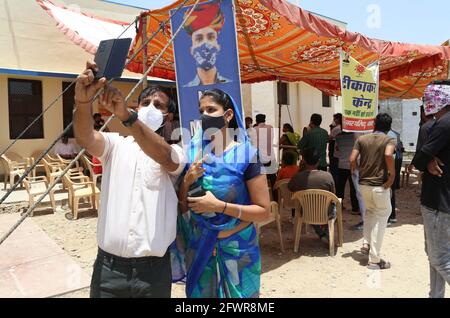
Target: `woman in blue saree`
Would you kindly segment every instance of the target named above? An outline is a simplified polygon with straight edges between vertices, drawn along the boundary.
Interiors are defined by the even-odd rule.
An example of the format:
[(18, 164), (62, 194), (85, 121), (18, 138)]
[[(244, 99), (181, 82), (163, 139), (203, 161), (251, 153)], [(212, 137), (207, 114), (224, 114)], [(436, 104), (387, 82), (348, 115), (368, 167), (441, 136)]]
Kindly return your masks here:
[[(179, 198), (182, 214), (179, 218), (178, 226), (179, 231), (172, 259), (173, 276), (174, 280), (186, 279), (186, 297), (217, 298), (246, 298), (259, 297), (261, 265), (259, 245), (254, 222), (262, 221), (268, 218), (270, 203), (266, 176), (261, 174), (261, 164), (257, 159), (257, 151), (251, 145), (245, 134), (236, 141), (234, 129), (243, 124), (231, 98), (221, 90), (213, 90), (204, 92), (200, 100), (200, 110), (203, 130), (193, 138), (188, 153), (190, 165), (180, 185)], [(201, 189), (196, 193), (188, 192), (194, 188)], [(245, 132), (244, 127), (239, 127), (238, 131)]]

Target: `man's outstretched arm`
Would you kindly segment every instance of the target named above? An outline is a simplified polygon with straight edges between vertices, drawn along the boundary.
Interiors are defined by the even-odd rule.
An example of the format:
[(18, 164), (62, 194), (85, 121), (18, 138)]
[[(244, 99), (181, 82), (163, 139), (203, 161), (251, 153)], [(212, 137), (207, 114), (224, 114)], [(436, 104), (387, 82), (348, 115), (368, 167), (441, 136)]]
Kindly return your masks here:
[(105, 142), (102, 134), (94, 130), (92, 115), (92, 99), (99, 90), (105, 86), (106, 82), (105, 78), (96, 81), (94, 75), (93, 70), (99, 70), (96, 64), (92, 62), (87, 62), (87, 66), (83, 73), (78, 76), (76, 81), (75, 94), (74, 131), (75, 137), (78, 144), (94, 156), (100, 157), (103, 153)]

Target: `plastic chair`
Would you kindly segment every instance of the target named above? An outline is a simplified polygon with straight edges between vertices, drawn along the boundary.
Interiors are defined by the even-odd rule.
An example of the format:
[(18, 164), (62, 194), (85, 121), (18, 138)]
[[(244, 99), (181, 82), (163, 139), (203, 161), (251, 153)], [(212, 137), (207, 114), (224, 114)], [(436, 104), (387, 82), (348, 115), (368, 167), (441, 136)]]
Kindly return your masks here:
[[(293, 194), (288, 188), (288, 184), (290, 181), (290, 179), (279, 180), (275, 185), (274, 188), (277, 192), (278, 198), (278, 202), (280, 209), (280, 211), (286, 211), (290, 213), (294, 210), (296, 209), (296, 203), (292, 198), (292, 194)], [(305, 229), (306, 233), (308, 233), (308, 229), (306, 226)], [(290, 215), (288, 220), (292, 220)], [(294, 237), (295, 235), (295, 227), (294, 229)]]
[[(422, 173), (419, 171), (415, 169), (414, 168), (411, 172), (410, 169), (411, 164), (407, 164), (402, 168), (401, 175), (402, 175), (401, 180), (401, 186), (402, 188), (409, 185), (410, 176), (412, 175), (416, 177), (418, 180), (419, 187), (421, 187), (422, 181)], [(405, 179), (406, 181), (406, 186), (405, 183)]]
[(278, 202), (280, 209), (291, 211), (292, 209), (296, 209), (297, 206), (296, 203), (292, 198), (292, 193), (288, 188), (288, 184), (290, 180), (291, 179), (284, 179), (286, 180), (281, 180), (275, 183), (274, 190), (276, 190), (278, 194)]
[[(29, 197), (29, 202), (30, 206), (34, 205), (35, 201), (35, 197), (39, 197), (40, 196), (47, 191), (49, 184), (45, 176), (31, 177), (29, 176), (24, 179), (24, 185)], [(50, 199), (52, 208), (54, 214), (56, 210), (56, 206), (54, 194), (54, 189), (49, 194)], [(31, 214), (32, 217), (34, 215), (34, 211)]]
[[(57, 178), (61, 175), (63, 170), (65, 169), (65, 165), (62, 163), (58, 161), (49, 161), (47, 156), (42, 159), (42, 160), (45, 170), (47, 179), (50, 185), (51, 184), (52, 184), (56, 178)], [(73, 169), (69, 169), (68, 174), (73, 177), (74, 176), (83, 176), (83, 174), (76, 168), (71, 168)], [(63, 179), (59, 179), (62, 184), (63, 188), (65, 188), (65, 182), (63, 182)]]
[[(39, 151), (34, 151), (31, 156), (31, 157), (28, 158), (30, 163), (30, 164), (34, 164), (36, 162), (36, 158), (39, 158), (44, 151), (45, 150), (37, 150)], [(39, 172), (44, 172), (45, 174), (45, 170), (44, 165), (41, 160), (39, 164), (36, 165), (32, 172), (33, 177), (36, 177), (38, 171)]]
[[(9, 152), (2, 155), (1, 160), (3, 166), (4, 174), (4, 188), (5, 190), (9, 179), (10, 187), (12, 187), (16, 176), (22, 176), (25, 172), (27, 165), (27, 161), (15, 153)], [(23, 187), (23, 181), (22, 184)]]
[(102, 167), (102, 164), (94, 164), (86, 155), (82, 155), (82, 159), (84, 163), (84, 164), (89, 171), (91, 178), (95, 185), (97, 185), (97, 179), (102, 176), (102, 173), (98, 174), (94, 172), (94, 167)]
[[(293, 196), (293, 200), (297, 200), (296, 216), (295, 221), (295, 239), (294, 252), (298, 254), (302, 224), (321, 225), (328, 225), (329, 229), (329, 251), (331, 256), (335, 256), (335, 221), (338, 220), (338, 246), (342, 246), (342, 207), (341, 200), (334, 194), (330, 192), (322, 190), (307, 190), (296, 192)], [(333, 201), (336, 205), (336, 217), (330, 220), (328, 214), (330, 205)]]
[[(99, 206), (99, 199), (100, 191), (93, 182), (87, 180), (88, 176), (80, 176), (73, 178), (68, 174), (63, 176), (64, 182), (68, 189), (69, 193), (69, 206), (71, 207), (74, 220), (78, 219), (79, 201), (83, 198), (87, 198), (90, 200), (91, 208), (96, 209), (98, 212)], [(77, 179), (82, 182), (76, 182)]]
[[(65, 159), (63, 158), (58, 154), (56, 154), (57, 160), (66, 167), (68, 165), (69, 165), (72, 160)], [(79, 171), (80, 166), (78, 161), (78, 159), (75, 163), (74, 169), (78, 169)]]
[(279, 235), (281, 251), (284, 252), (284, 245), (282, 235), (281, 222), (281, 218), (279, 212), (279, 207), (277, 202), (271, 202), (271, 207), (270, 216), (266, 221), (260, 222), (256, 222), (255, 224), (258, 236), (260, 235), (261, 229), (264, 226), (273, 222), (276, 222), (277, 224), (278, 235)]

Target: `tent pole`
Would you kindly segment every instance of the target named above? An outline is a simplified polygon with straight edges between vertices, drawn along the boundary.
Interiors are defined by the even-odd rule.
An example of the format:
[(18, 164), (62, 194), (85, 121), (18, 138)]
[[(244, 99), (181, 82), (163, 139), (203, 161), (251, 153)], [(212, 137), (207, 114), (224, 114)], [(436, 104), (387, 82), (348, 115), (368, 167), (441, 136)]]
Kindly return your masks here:
[(281, 135), (281, 117), (282, 105), (280, 104), (278, 104), (279, 106), (278, 131), (278, 163), (281, 164), (281, 147), (280, 143)]
[(280, 94), (281, 82), (282, 81), (278, 80), (277, 87), (277, 93), (278, 111), (279, 109), (278, 116), (278, 143), (277, 141), (278, 147), (278, 163), (281, 164), (281, 147), (280, 143), (281, 135), (281, 116), (282, 106), (280, 102)]
[[(145, 16), (141, 16), (142, 26), (142, 39), (143, 43), (146, 43), (147, 39), (147, 19)], [(143, 50), (143, 74), (147, 73), (148, 67), (148, 53), (147, 44), (146, 44)], [(142, 84), (143, 89), (147, 88), (148, 85), (147, 76), (146, 76)]]

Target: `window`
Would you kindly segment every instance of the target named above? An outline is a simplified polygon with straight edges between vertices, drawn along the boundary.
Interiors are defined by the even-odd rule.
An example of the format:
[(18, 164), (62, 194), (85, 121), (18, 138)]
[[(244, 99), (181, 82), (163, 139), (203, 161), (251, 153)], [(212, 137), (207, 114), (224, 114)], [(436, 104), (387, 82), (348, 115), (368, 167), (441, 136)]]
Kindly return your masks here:
[(322, 106), (327, 108), (331, 108), (331, 97), (326, 94), (327, 93), (322, 92)]
[[(41, 81), (16, 79), (8, 79), (9, 122), (10, 134), (10, 139), (14, 139), (18, 137), (27, 126), (33, 122), (42, 112), (42, 85)], [(43, 125), (43, 120), (41, 117), (20, 139), (35, 139), (44, 138)]]
[(417, 116), (418, 114), (418, 112), (413, 112), (412, 114), (413, 116)]
[[(75, 85), (74, 85), (64, 93), (63, 98), (63, 121), (64, 129), (72, 122), (73, 118), (74, 101), (75, 89)], [(71, 86), (71, 82), (63, 82), (62, 85), (62, 91), (65, 91), (70, 84)], [(69, 138), (74, 138), (73, 128), (69, 130), (67, 134)]]

